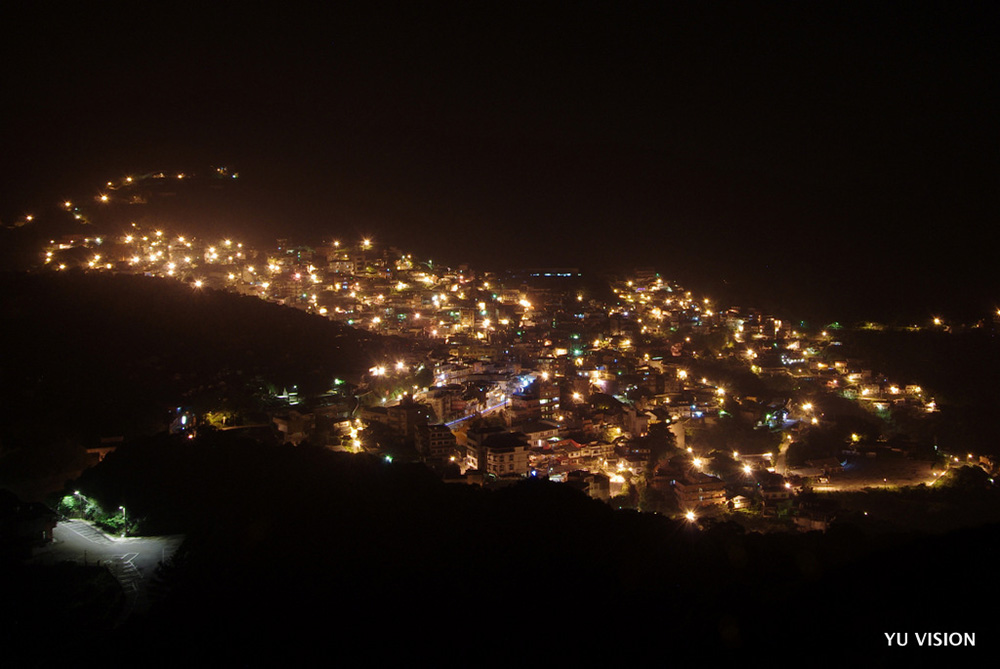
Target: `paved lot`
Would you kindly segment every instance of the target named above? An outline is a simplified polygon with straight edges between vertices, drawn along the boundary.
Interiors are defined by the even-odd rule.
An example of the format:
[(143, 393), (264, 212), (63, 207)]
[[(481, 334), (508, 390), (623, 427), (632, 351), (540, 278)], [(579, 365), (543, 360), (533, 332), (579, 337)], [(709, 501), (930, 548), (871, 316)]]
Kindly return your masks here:
[(900, 458), (856, 458), (849, 461), (843, 472), (838, 472), (831, 475), (829, 484), (817, 484), (814, 488), (817, 492), (834, 491), (860, 490), (865, 488), (896, 487), (917, 485), (921, 483), (930, 484), (938, 478), (933, 472), (941, 473), (941, 468), (933, 469), (929, 462)]
[(124, 615), (144, 610), (149, 606), (148, 591), (149, 585), (159, 563), (170, 559), (182, 543), (184, 536), (177, 535), (157, 537), (132, 537), (124, 538), (109, 536), (87, 522), (80, 520), (70, 520), (57, 523), (53, 542), (34, 551), (31, 561), (40, 564), (53, 564), (69, 561), (85, 564), (98, 564), (105, 565), (122, 586), (128, 603)]

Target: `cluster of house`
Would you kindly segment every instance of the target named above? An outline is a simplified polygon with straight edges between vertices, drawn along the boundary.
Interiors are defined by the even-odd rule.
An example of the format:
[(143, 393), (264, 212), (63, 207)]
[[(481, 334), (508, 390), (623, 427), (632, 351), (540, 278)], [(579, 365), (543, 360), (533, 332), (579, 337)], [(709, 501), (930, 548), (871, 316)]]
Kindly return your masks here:
[[(835, 356), (837, 342), (831, 333), (807, 334), (774, 317), (754, 310), (717, 309), (648, 269), (637, 269), (630, 278), (612, 283), (610, 301), (599, 296), (574, 268), (541, 268), (502, 275), (434, 266), (395, 249), (364, 240), (348, 245), (333, 239), (318, 246), (295, 245), (280, 239), (274, 248), (260, 251), (226, 238), (213, 244), (161, 232), (137, 229), (119, 239), (63, 239), (46, 249), (46, 262), (56, 262), (58, 253), (83, 249), (87, 266), (170, 276), (275, 301), (381, 334), (405, 336), (411, 344), (406, 354), (373, 367), (367, 377), (352, 380), (351, 390), (304, 403), (294, 402), (272, 419), (283, 441), (318, 438), (331, 446), (359, 446), (358, 429), (377, 422), (413, 445), (430, 462), (454, 463), (463, 471), (497, 479), (541, 475), (557, 480), (579, 480), (581, 473), (603, 494), (613, 494), (628, 474), (636, 475), (657, 464), (633, 442), (658, 424), (671, 432), (678, 447), (686, 449), (686, 436), (717, 421), (725, 399), (735, 400), (742, 416), (772, 430), (819, 422), (823, 415), (807, 404), (793, 404), (788, 397), (736, 397), (717, 383), (690, 375), (691, 360), (708, 355), (735, 357), (757, 374), (816, 381), (878, 409), (898, 402), (936, 409), (919, 386), (895, 384), (873, 375), (860, 361)], [(669, 477), (669, 488), (681, 507), (719, 504), (719, 484), (700, 471)], [(431, 383), (373, 396), (376, 379), (384, 389), (418, 370), (428, 370)], [(730, 345), (723, 350), (711, 337), (721, 334)], [(492, 416), (495, 423), (483, 427), (475, 419)]]
[[(614, 305), (590, 296), (573, 269), (538, 270), (508, 277), (478, 276), (467, 268), (435, 274), (395, 250), (377, 251), (365, 242), (349, 251), (332, 244), (317, 251), (284, 247), (291, 262), (315, 262), (320, 250), (326, 259), (325, 269), (343, 273), (355, 296), (334, 308), (339, 317), (370, 311), (364, 326), (380, 332), (410, 335), (413, 345), (404, 357), (372, 368), (369, 378), (359, 380), (361, 393), (370, 380), (390, 381), (419, 367), (430, 370), (431, 385), (384, 397), (355, 409), (342, 402), (336, 409), (338, 430), (328, 443), (342, 443), (358, 424), (379, 423), (414, 446), (429, 464), (452, 464), (474, 480), (502, 480), (539, 475), (584, 486), (600, 498), (618, 493), (629, 476), (641, 475), (653, 466), (652, 454), (634, 441), (658, 423), (670, 431), (677, 446), (684, 450), (687, 433), (713, 424), (725, 399), (725, 388), (690, 375), (687, 368), (699, 336), (729, 330), (752, 347), (796, 351), (804, 338), (773, 317), (731, 309), (721, 313), (650, 271), (639, 271), (634, 278), (614, 285)], [(669, 491), (683, 509), (727, 503), (724, 483), (698, 471), (669, 478)], [(740, 410), (763, 426), (782, 427), (792, 409), (787, 398), (739, 398)], [(292, 409), (274, 419), (287, 441), (305, 438), (330, 407), (311, 413)], [(683, 329), (692, 336), (669, 344), (661, 335)], [(783, 360), (782, 369), (802, 363), (797, 355)], [(786, 487), (767, 494), (770, 499), (784, 498)], [(494, 416), (493, 422), (475, 419)]]

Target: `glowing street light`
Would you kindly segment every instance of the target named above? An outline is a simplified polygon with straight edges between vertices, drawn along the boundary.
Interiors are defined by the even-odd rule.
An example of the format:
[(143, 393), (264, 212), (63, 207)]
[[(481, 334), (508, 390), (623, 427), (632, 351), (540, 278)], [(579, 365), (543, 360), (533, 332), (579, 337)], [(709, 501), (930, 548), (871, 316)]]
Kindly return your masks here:
[(81, 510), (81, 516), (85, 516), (86, 506), (86, 497), (78, 490), (74, 491), (74, 496), (78, 498), (80, 504)]

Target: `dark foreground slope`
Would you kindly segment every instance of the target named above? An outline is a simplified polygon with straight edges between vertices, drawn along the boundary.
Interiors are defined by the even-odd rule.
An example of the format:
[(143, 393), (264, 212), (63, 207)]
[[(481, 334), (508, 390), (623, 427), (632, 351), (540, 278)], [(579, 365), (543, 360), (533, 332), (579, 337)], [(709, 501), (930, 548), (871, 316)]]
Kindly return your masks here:
[(179, 282), (139, 276), (77, 273), (25, 274), (0, 274), (0, 311), (5, 323), (4, 352), (0, 366), (0, 452), (5, 460), (0, 472), (4, 481), (75, 469), (82, 447), (96, 445), (102, 437), (133, 438), (166, 429), (169, 408), (184, 404), (202, 411), (222, 408), (251, 412), (266, 402), (270, 390), (297, 385), (302, 393), (326, 390), (334, 379), (371, 367), (370, 358), (386, 341), (294, 309), (219, 291), (195, 289)]
[(998, 557), (998, 528), (986, 527), (938, 536), (867, 534), (845, 525), (825, 533), (751, 535), (728, 523), (703, 530), (656, 515), (614, 510), (563, 485), (531, 480), (500, 491), (442, 484), (420, 466), (388, 464), (381, 460), (302, 447), (267, 447), (220, 433), (191, 443), (162, 438), (120, 449), (78, 482), (89, 494), (123, 500), (151, 519), (170, 518), (190, 536), (174, 561), (156, 576), (159, 597), (148, 614), (135, 618), (101, 640), (112, 657), (159, 657), (163, 662), (259, 666), (297, 664), (307, 659), (335, 663), (364, 658), (367, 665), (421, 659), (437, 664), (519, 661), (528, 657), (586, 664), (636, 660), (667, 662), (695, 654), (714, 666), (727, 653), (790, 653), (799, 658), (851, 656), (870, 659), (886, 651), (883, 631), (970, 630), (987, 646), (997, 625), (970, 608), (988, 595), (979, 585)]

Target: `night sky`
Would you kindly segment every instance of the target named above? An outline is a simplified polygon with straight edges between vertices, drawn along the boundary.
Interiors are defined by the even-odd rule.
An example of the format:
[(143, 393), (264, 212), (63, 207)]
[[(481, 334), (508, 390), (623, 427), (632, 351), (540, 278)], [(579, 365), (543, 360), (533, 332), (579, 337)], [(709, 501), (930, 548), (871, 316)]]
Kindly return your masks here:
[(108, 180), (146, 171), (232, 165), (254, 205), (239, 212), (248, 230), (321, 238), (365, 235), (453, 264), (468, 262), (498, 269), (521, 265), (578, 266), (593, 273), (650, 265), (697, 288), (825, 315), (924, 318), (939, 311), (982, 318), (1000, 301), (995, 244), (998, 202), (997, 10), (989, 3), (723, 3), (484, 3), (366, 3), (310, 14), (275, 3), (181, 3), (81, 4), (73, 9), (4, 9), (0, 27), (3, 93), (1, 219), (6, 222), (73, 193), (87, 193)]

